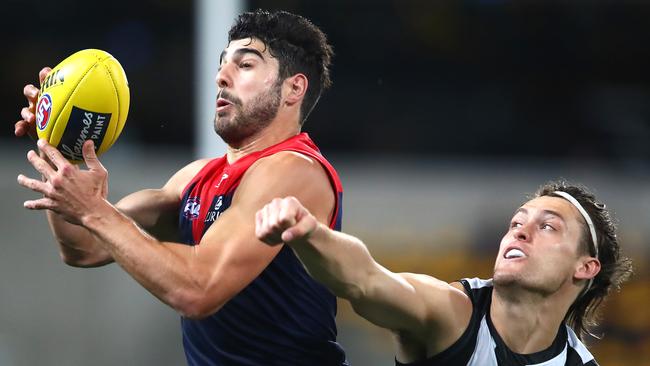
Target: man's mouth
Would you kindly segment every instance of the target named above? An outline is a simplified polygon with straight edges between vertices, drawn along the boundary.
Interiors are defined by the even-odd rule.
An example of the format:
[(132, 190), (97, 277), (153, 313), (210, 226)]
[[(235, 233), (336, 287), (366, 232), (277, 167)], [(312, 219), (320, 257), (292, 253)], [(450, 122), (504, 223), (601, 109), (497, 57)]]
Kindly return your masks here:
[(222, 98), (218, 98), (216, 102), (216, 110), (217, 112), (221, 112), (225, 110), (230, 106), (233, 104), (233, 103), (226, 99)]
[(523, 258), (527, 257), (525, 253), (521, 250), (517, 248), (511, 248), (505, 251), (504, 258), (508, 259), (512, 259)]

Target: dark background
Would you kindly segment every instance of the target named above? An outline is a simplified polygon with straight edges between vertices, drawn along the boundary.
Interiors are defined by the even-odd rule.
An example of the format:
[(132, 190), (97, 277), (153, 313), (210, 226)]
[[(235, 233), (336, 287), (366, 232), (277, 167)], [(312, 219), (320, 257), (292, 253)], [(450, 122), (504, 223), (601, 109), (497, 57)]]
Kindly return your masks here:
[[(650, 1), (424, 1), (402, 0), (350, 1), (255, 0), (247, 2), (245, 8), (285, 9), (308, 17), (328, 34), (336, 53), (332, 70), (334, 87), (324, 95), (305, 127), (340, 172), (345, 188), (344, 230), (363, 239), (377, 260), (391, 270), (431, 274), (448, 282), (468, 275), (490, 277), (496, 246), (512, 213), (540, 183), (562, 177), (585, 184), (594, 189), (616, 216), (624, 255), (632, 257), (636, 271), (632, 281), (608, 299), (600, 329), (606, 337), (591, 348), (602, 365), (650, 365), (650, 313), (641, 309), (650, 299), (650, 72)], [(128, 122), (117, 146), (101, 158), (109, 170), (111, 201), (142, 188), (159, 187), (178, 169), (194, 158), (195, 91), (195, 3), (186, 0), (36, 1), (3, 0), (0, 10), (0, 118), (7, 127), (0, 129), (0, 198), (0, 365), (179, 365), (184, 363), (177, 314), (150, 295), (116, 265), (86, 271), (62, 265), (42, 214), (22, 209), (22, 203), (36, 195), (16, 185), (17, 174), (36, 175), (24, 156), (31, 141), (16, 141), (12, 127), (25, 103), (21, 88), (27, 83), (37, 83), (37, 72), (45, 65), (53, 66), (81, 48), (102, 48), (121, 61), (130, 81), (131, 103)], [(359, 318), (343, 300), (337, 319), (340, 337), (353, 365), (392, 365), (393, 357), (390, 334)], [(221, 49), (213, 50), (216, 64)]]
[[(309, 17), (327, 33), (337, 53), (332, 68), (334, 87), (326, 93), (305, 127), (327, 152), (422, 154), (434, 156), (594, 159), (625, 170), (646, 169), (650, 160), (650, 72), (646, 72), (650, 59), (650, 2), (634, 1), (563, 2), (521, 1), (443, 1), (381, 0), (369, 2), (334, 1), (249, 1), (247, 8), (285, 9)], [(92, 47), (107, 50), (120, 60), (128, 74), (133, 102), (123, 140), (143, 144), (192, 146), (193, 100), (193, 5), (191, 1), (136, 1), (116, 0), (98, 3), (68, 0), (27, 2), (12, 0), (3, 5), (4, 18), (2, 37), (6, 53), (2, 60), (1, 118), (8, 124), (0, 136), (10, 139), (23, 101), (21, 93), (23, 84), (36, 81), (41, 65), (53, 65), (79, 49)]]

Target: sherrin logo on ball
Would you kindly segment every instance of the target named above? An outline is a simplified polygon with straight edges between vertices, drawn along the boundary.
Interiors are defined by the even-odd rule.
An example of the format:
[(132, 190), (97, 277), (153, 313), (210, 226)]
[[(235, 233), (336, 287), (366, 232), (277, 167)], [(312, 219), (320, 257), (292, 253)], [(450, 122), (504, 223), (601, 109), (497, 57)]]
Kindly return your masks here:
[(94, 142), (97, 155), (104, 153), (112, 146), (121, 133), (127, 118), (129, 108), (130, 98), (127, 78), (121, 65), (113, 56), (104, 51), (96, 49), (87, 49), (75, 53), (58, 64), (43, 80), (36, 108), (36, 120), (38, 137), (45, 139), (54, 146), (69, 160), (74, 163), (83, 162), (82, 147), (84, 142), (90, 139)]
[(48, 94), (44, 94), (39, 98), (36, 108), (36, 123), (39, 131), (41, 131), (45, 129), (49, 120), (50, 115), (51, 111), (52, 102), (51, 98)]

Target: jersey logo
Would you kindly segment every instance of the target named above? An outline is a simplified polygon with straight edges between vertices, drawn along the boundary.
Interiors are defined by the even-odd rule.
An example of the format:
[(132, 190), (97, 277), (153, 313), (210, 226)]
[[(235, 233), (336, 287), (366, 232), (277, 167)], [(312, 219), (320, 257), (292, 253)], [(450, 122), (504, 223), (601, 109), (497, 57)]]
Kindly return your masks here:
[(219, 182), (215, 187), (215, 188), (219, 188), (221, 183), (226, 179), (230, 176), (229, 175), (225, 173), (224, 173), (221, 178)]
[(206, 224), (206, 228), (219, 218), (222, 213), (228, 208), (229, 208), (232, 200), (233, 192), (225, 195), (219, 195), (215, 197), (212, 202), (211, 207), (207, 213), (205, 217), (204, 222)]
[(215, 204), (214, 209), (215, 211), (219, 211), (223, 203), (223, 196), (221, 195), (219, 196), (218, 197), (217, 202)]
[(186, 202), (183, 212), (183, 216), (188, 219), (191, 220), (198, 218), (200, 210), (200, 201), (199, 197), (189, 197)]

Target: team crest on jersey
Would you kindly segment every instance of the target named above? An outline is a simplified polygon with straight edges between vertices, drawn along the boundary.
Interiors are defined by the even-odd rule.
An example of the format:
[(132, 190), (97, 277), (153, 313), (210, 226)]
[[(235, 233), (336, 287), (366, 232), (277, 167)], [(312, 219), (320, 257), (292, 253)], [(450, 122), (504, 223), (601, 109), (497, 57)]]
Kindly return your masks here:
[(183, 212), (183, 216), (188, 219), (191, 220), (198, 218), (200, 210), (200, 198), (198, 197), (191, 197), (187, 199)]
[(51, 113), (52, 107), (52, 99), (48, 93), (42, 95), (36, 107), (36, 124), (41, 131), (45, 130), (49, 121)]

